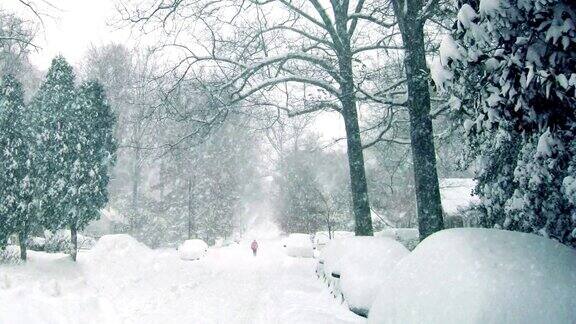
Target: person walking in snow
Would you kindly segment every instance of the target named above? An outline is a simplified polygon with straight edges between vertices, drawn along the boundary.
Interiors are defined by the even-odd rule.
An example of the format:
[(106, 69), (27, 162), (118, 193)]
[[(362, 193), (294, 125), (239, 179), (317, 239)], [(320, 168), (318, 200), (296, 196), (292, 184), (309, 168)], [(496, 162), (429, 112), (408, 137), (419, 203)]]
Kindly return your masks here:
[(252, 244), (251, 242), (251, 248), (253, 252), (254, 257), (255, 256), (257, 255), (258, 243), (257, 244), (256, 240), (253, 240)]

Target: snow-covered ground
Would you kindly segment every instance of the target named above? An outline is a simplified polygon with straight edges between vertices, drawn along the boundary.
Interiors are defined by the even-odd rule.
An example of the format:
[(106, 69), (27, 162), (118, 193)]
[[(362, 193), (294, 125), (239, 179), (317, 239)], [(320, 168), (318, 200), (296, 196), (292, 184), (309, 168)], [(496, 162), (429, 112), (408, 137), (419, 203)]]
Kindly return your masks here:
[(361, 323), (365, 320), (353, 314), (343, 305), (338, 304), (313, 274), (314, 259), (290, 258), (284, 254), (279, 240), (260, 241), (258, 257), (253, 257), (248, 243), (219, 248), (210, 249), (206, 257), (198, 261), (181, 261), (175, 250), (151, 250), (126, 236), (118, 236), (99, 243), (93, 250), (81, 253), (77, 264), (73, 263), (67, 255), (30, 252), (30, 260), (26, 265), (0, 266), (0, 323), (228, 323)]

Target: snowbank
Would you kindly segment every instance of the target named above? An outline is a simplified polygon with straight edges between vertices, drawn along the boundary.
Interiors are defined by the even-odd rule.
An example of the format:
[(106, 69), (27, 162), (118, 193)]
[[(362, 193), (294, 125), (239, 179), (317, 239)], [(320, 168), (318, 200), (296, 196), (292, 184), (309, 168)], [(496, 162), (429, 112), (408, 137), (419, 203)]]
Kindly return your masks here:
[(50, 292), (31, 294), (20, 291), (14, 292), (9, 292), (4, 296), (0, 296), (0, 323), (20, 324), (39, 323), (44, 323), (48, 324), (57, 323), (120, 323), (120, 321), (116, 316), (113, 305), (108, 300), (90, 295), (78, 294), (70, 292), (63, 296), (57, 295), (52, 295)]
[(78, 264), (72, 261), (69, 255), (60, 253), (48, 253), (32, 251), (28, 251), (28, 262), (9, 266), (0, 265), (0, 323), (18, 324), (23, 323), (55, 324), (60, 323), (120, 323), (115, 309), (109, 298), (100, 295), (88, 285), (88, 281)]
[(105, 235), (99, 239), (94, 247), (91, 251), (92, 260), (101, 258), (122, 257), (132, 255), (150, 254), (150, 249), (144, 244), (139, 242), (131, 236), (127, 234), (116, 234), (114, 235)]
[(312, 241), (310, 235), (306, 234), (296, 233), (292, 233), (285, 239), (284, 243), (286, 254), (289, 256), (295, 257), (312, 258), (313, 256), (313, 248)]
[(389, 275), (398, 262), (407, 255), (409, 254), (409, 250), (401, 244), (393, 239), (382, 237), (355, 237), (346, 239), (341, 252), (343, 254), (339, 261), (334, 266), (333, 271), (340, 274), (340, 289), (351, 310), (360, 315), (367, 316), (370, 308), (380, 288), (386, 281)]
[(576, 251), (551, 240), (535, 235), (490, 229), (468, 229), (445, 230), (430, 236), (396, 266), (387, 282), (382, 288), (370, 311), (369, 323), (572, 323), (576, 317)]
[(208, 246), (203, 240), (199, 239), (192, 239), (190, 240), (186, 240), (183, 244), (179, 246), (178, 251), (180, 259), (185, 260), (197, 260), (205, 256), (207, 252)]
[(150, 266), (153, 261), (154, 257), (152, 250), (129, 235), (125, 234), (116, 234), (114, 235), (105, 235), (99, 239), (93, 249), (89, 250), (84, 257), (82, 254), (78, 257), (82, 264), (91, 275), (95, 284), (101, 285), (106, 284), (110, 279), (118, 280), (121, 278), (125, 278), (128, 274), (132, 275), (141, 274), (143, 269)]

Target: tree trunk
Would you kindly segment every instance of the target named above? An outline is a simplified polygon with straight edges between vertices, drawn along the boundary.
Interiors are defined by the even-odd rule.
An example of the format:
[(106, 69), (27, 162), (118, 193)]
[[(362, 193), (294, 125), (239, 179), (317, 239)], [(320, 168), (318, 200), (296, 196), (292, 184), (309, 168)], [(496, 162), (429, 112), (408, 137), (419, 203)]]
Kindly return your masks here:
[(332, 230), (331, 225), (330, 212), (328, 212), (327, 215), (327, 224), (329, 240), (333, 239), (332, 238)]
[(18, 238), (20, 249), (20, 256), (21, 260), (26, 261), (27, 259), (27, 245), (26, 247), (27, 239), (27, 233), (23, 231), (22, 231), (18, 233)]
[(189, 179), (188, 182), (188, 239), (191, 239), (192, 231), (192, 206), (191, 187), (191, 179)]
[(348, 10), (348, 6), (343, 3), (338, 2), (334, 2), (335, 28), (339, 41), (335, 48), (338, 56), (339, 73), (341, 78), (340, 83), (341, 94), (339, 99), (342, 105), (342, 113), (345, 124), (346, 135), (347, 139), (347, 151), (350, 173), (352, 198), (355, 220), (355, 232), (356, 236), (373, 236), (373, 229), (369, 204), (369, 199), (365, 171), (365, 166), (356, 103), (354, 76), (352, 66), (351, 37), (348, 23), (349, 19)]
[[(364, 159), (355, 101), (353, 98), (353, 87), (349, 89), (343, 89), (344, 94), (342, 100), (342, 112), (345, 124), (347, 139), (347, 153), (350, 172), (352, 198), (355, 221), (355, 234), (358, 236), (373, 236), (373, 231), (372, 222), (370, 214), (369, 199), (365, 171)], [(354, 81), (350, 81), (351, 86)]]
[(71, 256), (73, 261), (76, 261), (77, 259), (78, 244), (77, 241), (77, 229), (75, 225), (71, 225), (70, 227), (71, 235), (71, 241), (72, 245)]
[(406, 0), (407, 4), (401, 3), (393, 0), (395, 13), (398, 21), (405, 49), (405, 56), (404, 60), (408, 93), (408, 105), (410, 117), (410, 132), (417, 206), (418, 222), (421, 241), (433, 233), (443, 229), (443, 219), (436, 165), (436, 162), (432, 123), (430, 115), (430, 96), (428, 84), (429, 74), (425, 53), (423, 23), (416, 19), (422, 6), (421, 0)]
[(139, 198), (140, 170), (141, 166), (140, 161), (140, 148), (136, 147), (134, 150), (134, 157), (132, 175), (132, 214), (130, 218), (130, 232), (133, 233), (135, 232), (136, 222), (135, 220), (138, 216), (139, 202), (138, 198)]

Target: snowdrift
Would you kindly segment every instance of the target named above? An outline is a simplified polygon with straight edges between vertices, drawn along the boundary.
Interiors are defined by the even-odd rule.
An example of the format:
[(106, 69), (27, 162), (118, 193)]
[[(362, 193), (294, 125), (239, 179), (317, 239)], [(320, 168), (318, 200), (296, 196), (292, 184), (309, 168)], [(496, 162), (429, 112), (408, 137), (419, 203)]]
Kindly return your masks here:
[(192, 239), (190, 240), (186, 240), (183, 244), (179, 246), (178, 251), (180, 259), (185, 260), (197, 260), (205, 256), (207, 252), (208, 246), (203, 240), (199, 239)]
[(491, 229), (450, 229), (434, 234), (425, 240), (395, 267), (390, 278), (382, 288), (370, 311), (369, 323), (572, 323), (576, 317), (576, 251), (551, 240), (535, 235)]
[(312, 241), (310, 235), (306, 234), (296, 233), (292, 233), (285, 239), (284, 243), (286, 254), (289, 256), (295, 257), (312, 258), (313, 256), (313, 248)]
[(105, 235), (99, 239), (93, 249), (87, 252), (85, 256), (80, 255), (79, 259), (83, 267), (94, 285), (101, 286), (105, 285), (111, 281), (116, 281), (123, 280), (127, 281), (134, 280), (140, 280), (145, 274), (145, 270), (149, 269), (154, 261), (155, 257), (152, 250), (129, 235), (125, 234), (118, 234), (114, 235)]
[(105, 235), (99, 239), (94, 247), (90, 252), (91, 256), (91, 261), (97, 261), (97, 259), (112, 258), (129, 259), (126, 257), (145, 254), (149, 254), (151, 251), (147, 246), (139, 242), (131, 236), (127, 234), (117, 234), (115, 235)]

